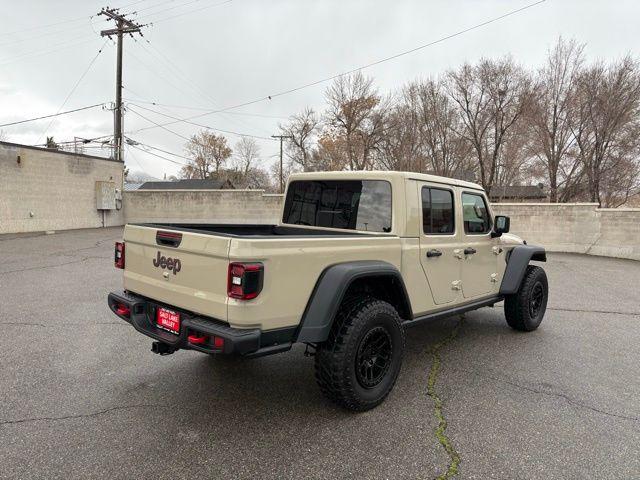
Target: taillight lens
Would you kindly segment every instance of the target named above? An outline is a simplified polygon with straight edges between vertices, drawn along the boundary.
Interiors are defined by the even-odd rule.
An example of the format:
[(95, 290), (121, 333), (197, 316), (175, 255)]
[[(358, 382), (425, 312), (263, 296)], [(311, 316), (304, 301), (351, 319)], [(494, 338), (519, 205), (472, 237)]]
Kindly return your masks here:
[(263, 263), (244, 263), (234, 262), (229, 264), (228, 275), (228, 297), (244, 300), (249, 300), (257, 297), (262, 289), (264, 268)]
[(115, 245), (114, 260), (114, 264), (116, 268), (123, 269), (125, 268), (125, 242), (116, 242)]

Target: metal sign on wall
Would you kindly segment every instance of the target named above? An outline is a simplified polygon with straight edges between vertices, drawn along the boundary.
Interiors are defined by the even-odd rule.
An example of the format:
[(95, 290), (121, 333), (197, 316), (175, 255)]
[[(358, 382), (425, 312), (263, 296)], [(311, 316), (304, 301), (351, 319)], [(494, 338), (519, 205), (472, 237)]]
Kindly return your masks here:
[(115, 182), (109, 181), (96, 181), (96, 208), (99, 210), (112, 210), (116, 209), (116, 191)]

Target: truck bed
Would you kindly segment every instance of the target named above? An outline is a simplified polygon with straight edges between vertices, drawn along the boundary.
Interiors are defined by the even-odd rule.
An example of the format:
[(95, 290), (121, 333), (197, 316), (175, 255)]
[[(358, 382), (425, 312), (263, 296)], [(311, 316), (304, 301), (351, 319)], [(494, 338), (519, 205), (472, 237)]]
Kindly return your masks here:
[[(279, 225), (166, 223), (127, 224), (124, 233), (126, 247), (124, 277), (124, 290), (168, 306), (202, 315), (227, 323), (235, 328), (258, 328), (265, 329), (286, 328), (296, 325), (318, 278), (329, 265), (346, 261), (375, 260), (385, 261), (400, 268), (401, 255), (400, 238), (396, 235)], [(254, 300), (246, 302), (228, 297), (228, 269), (232, 262), (256, 262), (263, 265), (265, 279), (262, 293)], [(298, 275), (303, 268), (306, 275)], [(181, 233), (177, 237), (170, 233)]]

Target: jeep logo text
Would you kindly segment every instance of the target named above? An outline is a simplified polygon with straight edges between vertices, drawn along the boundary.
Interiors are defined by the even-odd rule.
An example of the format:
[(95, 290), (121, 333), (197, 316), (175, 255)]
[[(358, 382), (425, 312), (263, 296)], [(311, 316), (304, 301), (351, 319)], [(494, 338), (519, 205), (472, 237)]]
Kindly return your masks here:
[(181, 261), (178, 259), (169, 258), (162, 256), (160, 251), (157, 252), (157, 258), (153, 259), (153, 263), (154, 267), (157, 267), (171, 271), (172, 271), (175, 276), (181, 269)]

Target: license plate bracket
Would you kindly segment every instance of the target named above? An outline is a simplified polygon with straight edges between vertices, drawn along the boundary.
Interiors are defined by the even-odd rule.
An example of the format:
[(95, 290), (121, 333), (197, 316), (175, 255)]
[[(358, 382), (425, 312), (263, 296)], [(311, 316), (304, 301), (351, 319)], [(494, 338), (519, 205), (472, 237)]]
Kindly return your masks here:
[(176, 335), (179, 335), (181, 322), (180, 313), (161, 307), (156, 308), (156, 325), (160, 328), (169, 332)]

